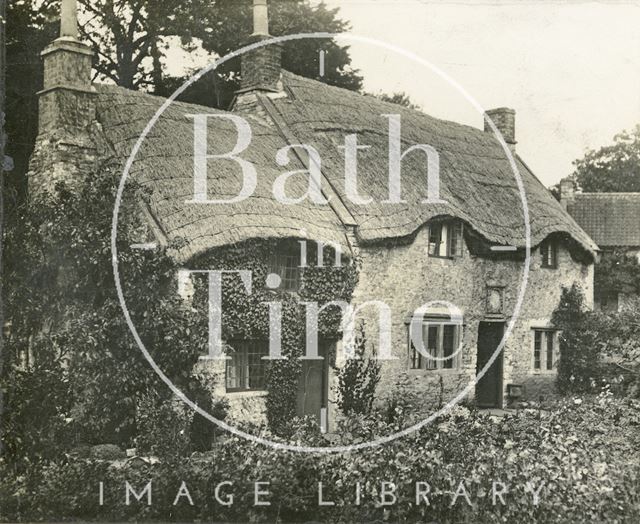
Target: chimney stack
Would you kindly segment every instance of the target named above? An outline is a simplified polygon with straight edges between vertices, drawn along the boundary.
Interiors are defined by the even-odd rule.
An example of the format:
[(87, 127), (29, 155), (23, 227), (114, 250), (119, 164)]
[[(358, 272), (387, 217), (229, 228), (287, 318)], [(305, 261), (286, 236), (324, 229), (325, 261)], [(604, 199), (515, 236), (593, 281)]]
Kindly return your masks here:
[(515, 110), (504, 107), (493, 109), (486, 111), (485, 116), (484, 128), (485, 132), (493, 133), (493, 130), (487, 118), (487, 117), (491, 119), (496, 127), (503, 137), (505, 141), (513, 151), (515, 148), (516, 143), (515, 134)]
[(574, 181), (570, 177), (566, 177), (560, 180), (560, 202), (562, 206), (565, 210), (571, 205), (575, 202), (575, 190), (576, 190)]
[(33, 195), (41, 193), (55, 194), (56, 182), (63, 182), (71, 189), (81, 182), (88, 171), (87, 166), (92, 165), (95, 146), (90, 135), (90, 127), (95, 121), (95, 90), (92, 86), (92, 69), (93, 53), (89, 46), (78, 39), (77, 0), (61, 0), (60, 11), (60, 36), (41, 53), (44, 65), (44, 88), (39, 93), (39, 132), (28, 175), (29, 192)]
[(60, 10), (61, 17), (60, 26), (60, 37), (50, 44), (42, 53), (44, 65), (44, 88), (39, 94), (39, 130), (40, 134), (56, 131), (68, 132), (72, 135), (86, 128), (94, 119), (93, 97), (94, 91), (92, 87), (91, 76), (93, 53), (89, 46), (78, 39), (77, 0), (62, 0)]
[[(238, 94), (256, 91), (278, 92), (282, 90), (281, 81), (281, 65), (282, 47), (280, 43), (266, 45), (243, 54), (241, 60), (241, 74), (242, 78), (241, 87)], [(247, 44), (265, 41), (270, 39), (267, 0), (253, 0), (253, 32)]]

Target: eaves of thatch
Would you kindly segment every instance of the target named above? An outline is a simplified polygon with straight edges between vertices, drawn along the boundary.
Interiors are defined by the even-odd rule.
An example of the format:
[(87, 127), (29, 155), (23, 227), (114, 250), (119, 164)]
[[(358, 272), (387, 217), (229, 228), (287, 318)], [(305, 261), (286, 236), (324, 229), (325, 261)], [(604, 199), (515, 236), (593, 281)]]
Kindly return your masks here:
[[(496, 137), (480, 130), (431, 117), (425, 114), (284, 72), (285, 96), (262, 97), (265, 113), (244, 115), (254, 131), (251, 146), (241, 155), (258, 167), (258, 186), (252, 197), (235, 204), (187, 204), (193, 193), (193, 121), (185, 115), (197, 113), (223, 114), (213, 108), (173, 102), (156, 122), (137, 155), (129, 176), (151, 190), (149, 209), (169, 240), (183, 238), (186, 243), (177, 256), (184, 261), (214, 248), (256, 238), (303, 238), (336, 243), (348, 249), (347, 231), (353, 224), (357, 241), (365, 243), (410, 236), (433, 217), (445, 215), (460, 218), (491, 244), (525, 247), (524, 215), (521, 200), (512, 168)], [(165, 99), (113, 86), (97, 85), (97, 117), (116, 161), (123, 166), (134, 144)], [(277, 166), (274, 153), (291, 142), (313, 145), (321, 155), (323, 176), (333, 198), (332, 205), (318, 205), (306, 201), (293, 205), (280, 204), (272, 195), (273, 182), (282, 172), (305, 168), (304, 163), (293, 155), (287, 168)], [(551, 234), (569, 235), (581, 250), (592, 256), (597, 247), (520, 159), (516, 159), (529, 207), (532, 247)], [(381, 114), (401, 113), (403, 149), (417, 143), (432, 145), (440, 155), (440, 193), (446, 204), (428, 205), (420, 203), (426, 195), (426, 162), (421, 153), (406, 156), (402, 169), (403, 204), (384, 203), (388, 196), (388, 122)], [(372, 204), (358, 205), (347, 200), (344, 191), (344, 135), (357, 132), (359, 144), (372, 146), (359, 154), (358, 183), (360, 193), (373, 198)], [(209, 163), (209, 198), (231, 198), (238, 194), (242, 181), (236, 162), (216, 160)], [(209, 154), (222, 153), (232, 150), (237, 134), (232, 122), (213, 117), (209, 121)], [(306, 177), (292, 177), (286, 188), (291, 195), (302, 195), (307, 189)]]

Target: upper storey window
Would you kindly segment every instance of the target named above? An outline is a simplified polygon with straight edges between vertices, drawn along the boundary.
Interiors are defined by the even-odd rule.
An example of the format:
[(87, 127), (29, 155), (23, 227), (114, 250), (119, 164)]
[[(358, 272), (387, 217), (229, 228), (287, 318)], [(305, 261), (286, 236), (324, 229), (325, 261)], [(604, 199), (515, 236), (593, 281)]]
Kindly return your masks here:
[(547, 239), (542, 243), (540, 247), (541, 259), (541, 267), (554, 269), (558, 267), (558, 253), (557, 242)]
[(281, 281), (280, 289), (291, 291), (297, 291), (300, 286), (301, 269), (300, 266), (300, 252), (293, 249), (280, 249), (271, 255), (269, 262), (269, 272), (276, 274), (280, 277)]
[(449, 220), (429, 223), (429, 239), (428, 254), (432, 257), (450, 258), (462, 256), (463, 248), (463, 223), (457, 220)]

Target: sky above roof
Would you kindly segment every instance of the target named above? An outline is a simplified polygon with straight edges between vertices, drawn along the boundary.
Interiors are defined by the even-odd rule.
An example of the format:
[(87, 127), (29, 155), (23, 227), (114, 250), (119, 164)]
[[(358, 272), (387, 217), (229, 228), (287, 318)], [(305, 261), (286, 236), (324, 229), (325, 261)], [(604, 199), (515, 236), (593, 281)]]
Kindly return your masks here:
[[(584, 154), (585, 150), (610, 143), (616, 133), (640, 123), (640, 2), (458, 1), (391, 0), (324, 0), (327, 5), (340, 8), (341, 17), (351, 21), (353, 34), (376, 38), (407, 50), (425, 59), (455, 80), (484, 108), (506, 106), (516, 109), (517, 150), (545, 185), (552, 185), (572, 172), (572, 161)], [(353, 65), (362, 71), (367, 92), (405, 92), (426, 112), (434, 116), (479, 127), (483, 125), (481, 114), (453, 87), (425, 67), (392, 52), (387, 52), (368, 44), (352, 44)]]

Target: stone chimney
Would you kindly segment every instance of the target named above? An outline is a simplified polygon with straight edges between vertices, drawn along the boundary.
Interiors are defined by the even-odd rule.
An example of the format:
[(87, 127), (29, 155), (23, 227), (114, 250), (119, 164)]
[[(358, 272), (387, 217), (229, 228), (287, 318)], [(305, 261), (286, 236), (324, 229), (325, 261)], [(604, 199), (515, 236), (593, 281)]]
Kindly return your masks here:
[(84, 130), (94, 121), (95, 111), (93, 104), (94, 91), (91, 82), (91, 73), (93, 53), (88, 45), (78, 40), (77, 0), (61, 0), (61, 13), (60, 36), (42, 52), (44, 67), (44, 85), (39, 94), (39, 133), (44, 134), (57, 131), (73, 135), (80, 130)]
[(505, 141), (514, 152), (515, 150), (516, 141), (515, 136), (515, 110), (504, 107), (488, 110), (485, 112), (485, 119), (484, 128), (485, 132), (493, 133), (493, 130), (486, 117), (490, 118), (498, 130), (502, 135)]
[(95, 148), (90, 129), (95, 120), (95, 91), (92, 86), (91, 77), (93, 53), (89, 46), (78, 39), (77, 0), (61, 0), (60, 36), (49, 45), (42, 53), (44, 69), (44, 88), (39, 93), (39, 131), (27, 176), (29, 191), (32, 195), (43, 193), (54, 194), (57, 182), (64, 182), (71, 190), (92, 172), (95, 159)]
[[(245, 53), (241, 56), (241, 73), (242, 77), (241, 88), (237, 94), (255, 91), (278, 92), (282, 90), (281, 81), (281, 65), (282, 47), (280, 43), (266, 45)], [(270, 39), (267, 0), (253, 0), (253, 32), (246, 44), (261, 42)]]
[(575, 183), (570, 177), (566, 177), (560, 180), (560, 202), (562, 206), (565, 210), (571, 205), (575, 202), (575, 196), (576, 190)]

